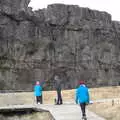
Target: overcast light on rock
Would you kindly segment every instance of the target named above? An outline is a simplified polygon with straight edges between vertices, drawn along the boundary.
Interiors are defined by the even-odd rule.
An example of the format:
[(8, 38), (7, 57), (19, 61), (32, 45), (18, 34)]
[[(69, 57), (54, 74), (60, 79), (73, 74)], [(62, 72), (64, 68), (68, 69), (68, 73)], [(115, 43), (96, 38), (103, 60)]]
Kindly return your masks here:
[(34, 8), (32, 9), (46, 8), (48, 4), (59, 3), (67, 4), (78, 5), (81, 7), (87, 7), (93, 9), (99, 10), (101, 11), (105, 11), (112, 15), (112, 19), (115, 20), (120, 21), (120, 14), (117, 13), (120, 11), (120, 6), (119, 8), (120, 2), (119, 0), (42, 0), (44, 1), (40, 0), (31, 0), (31, 2), (29, 6), (31, 6)]

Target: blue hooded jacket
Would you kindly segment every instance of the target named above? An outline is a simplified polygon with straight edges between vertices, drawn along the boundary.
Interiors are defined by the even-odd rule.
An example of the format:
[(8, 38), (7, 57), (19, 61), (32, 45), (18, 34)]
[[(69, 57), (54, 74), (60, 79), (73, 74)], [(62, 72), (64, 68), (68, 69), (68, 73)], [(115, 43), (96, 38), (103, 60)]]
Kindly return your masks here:
[(88, 88), (83, 84), (84, 85), (80, 85), (76, 90), (76, 99), (75, 100), (77, 104), (84, 103), (89, 103), (89, 95)]
[(34, 95), (37, 96), (41, 96), (42, 94), (42, 87), (39, 85), (35, 85), (34, 88)]

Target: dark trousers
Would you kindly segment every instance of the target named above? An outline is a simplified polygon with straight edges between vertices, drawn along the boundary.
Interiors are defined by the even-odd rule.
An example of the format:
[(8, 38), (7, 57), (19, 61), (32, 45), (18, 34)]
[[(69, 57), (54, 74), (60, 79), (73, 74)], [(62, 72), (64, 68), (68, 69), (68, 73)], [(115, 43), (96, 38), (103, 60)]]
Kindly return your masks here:
[(62, 100), (61, 91), (57, 91), (57, 104), (62, 104), (63, 103)]
[(86, 103), (80, 103), (81, 110), (82, 112), (82, 116), (86, 116)]
[(40, 103), (42, 104), (42, 95), (40, 96), (36, 96), (36, 100), (37, 104)]

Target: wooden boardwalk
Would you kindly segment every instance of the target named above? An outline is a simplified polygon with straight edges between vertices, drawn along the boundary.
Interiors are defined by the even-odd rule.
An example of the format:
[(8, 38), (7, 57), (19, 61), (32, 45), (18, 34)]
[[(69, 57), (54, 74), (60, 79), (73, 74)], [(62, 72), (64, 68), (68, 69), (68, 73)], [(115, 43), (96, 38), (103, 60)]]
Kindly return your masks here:
[[(36, 107), (44, 109), (47, 110), (49, 110), (53, 116), (54, 116), (55, 120), (81, 120), (81, 111), (79, 106), (74, 104), (65, 104), (61, 105), (40, 105)], [(91, 112), (87, 110), (86, 112), (87, 114), (87, 120), (106, 120), (102, 118)]]
[[(0, 107), (0, 112), (1, 110), (10, 109), (17, 109), (26, 108), (24, 109), (29, 108), (35, 108), (41, 111), (43, 110), (43, 111), (45, 110), (50, 111), (50, 112), (54, 118), (56, 120), (81, 120), (81, 114), (80, 107), (78, 105), (74, 104), (70, 104), (56, 105), (46, 105), (48, 104), (44, 105), (45, 104), (41, 105), (13, 105), (5, 107)], [(102, 118), (91, 112), (87, 110), (87, 120), (106, 120)]]

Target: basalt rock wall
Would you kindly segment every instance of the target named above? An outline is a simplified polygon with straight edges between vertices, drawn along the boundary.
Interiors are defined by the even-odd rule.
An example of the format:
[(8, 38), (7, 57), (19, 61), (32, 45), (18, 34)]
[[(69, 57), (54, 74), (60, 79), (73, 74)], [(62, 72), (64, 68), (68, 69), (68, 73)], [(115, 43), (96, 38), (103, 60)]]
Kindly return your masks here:
[(59, 76), (62, 82), (62, 86), (64, 89), (69, 88), (74, 88), (78, 83), (78, 79), (84, 79), (89, 87), (93, 87), (115, 85), (120, 85), (120, 22), (114, 21), (111, 20), (111, 15), (106, 12), (96, 11), (98, 10), (92, 10), (88, 8), (83, 8), (76, 5), (53, 4), (44, 9), (41, 9), (36, 11), (32, 11), (32, 8), (28, 7), (30, 0), (0, 0), (0, 90), (32, 90), (34, 84), (36, 80), (46, 81), (44, 85), (45, 89), (54, 89), (54, 76), (57, 75)]

